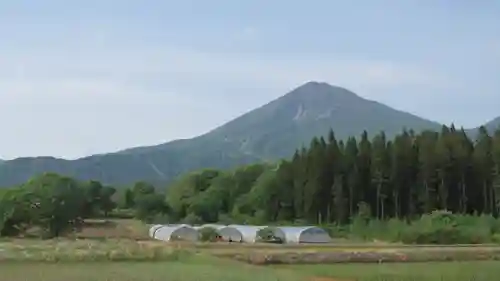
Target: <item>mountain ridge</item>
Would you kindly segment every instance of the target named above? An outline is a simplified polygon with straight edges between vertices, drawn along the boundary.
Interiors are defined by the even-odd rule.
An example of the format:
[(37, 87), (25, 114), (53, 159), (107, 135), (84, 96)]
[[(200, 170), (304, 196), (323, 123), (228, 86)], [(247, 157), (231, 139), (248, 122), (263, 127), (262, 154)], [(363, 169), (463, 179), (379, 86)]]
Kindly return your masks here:
[[(258, 161), (272, 161), (279, 158), (291, 156), (294, 150), (307, 143), (315, 136), (325, 135), (331, 127), (339, 139), (344, 139), (350, 136), (358, 136), (364, 129), (373, 134), (383, 130), (389, 138), (400, 132), (404, 128), (420, 131), (426, 129), (439, 130), (442, 124), (418, 116), (410, 113), (392, 108), (384, 104), (364, 98), (344, 88), (320, 82), (308, 82), (294, 89), (288, 93), (219, 126), (201, 135), (188, 139), (179, 139), (156, 145), (130, 148), (114, 152), (87, 156), (72, 160), (49, 157), (24, 157), (0, 162), (0, 186), (5, 186), (22, 183), (32, 176), (44, 172), (56, 172), (84, 180), (93, 179), (112, 184), (125, 184), (140, 180), (162, 183), (188, 171), (206, 167), (226, 168)], [(500, 116), (485, 124), (490, 131), (500, 125)], [(470, 134), (474, 134), (478, 128), (466, 130)]]

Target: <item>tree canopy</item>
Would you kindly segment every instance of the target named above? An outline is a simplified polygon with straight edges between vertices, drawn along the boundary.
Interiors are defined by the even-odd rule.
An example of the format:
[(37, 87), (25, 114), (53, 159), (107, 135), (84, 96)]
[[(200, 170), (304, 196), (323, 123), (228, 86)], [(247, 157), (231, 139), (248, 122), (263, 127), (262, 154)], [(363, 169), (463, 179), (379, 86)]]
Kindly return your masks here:
[(497, 216), (500, 212), (500, 130), (491, 135), (482, 127), (476, 141), (469, 138), (464, 130), (443, 126), (441, 132), (426, 131), (418, 135), (411, 131), (403, 131), (393, 139), (388, 140), (383, 132), (371, 137), (364, 131), (359, 138), (352, 137), (345, 141), (337, 141), (332, 130), (326, 138), (314, 138), (308, 147), (297, 150), (292, 160), (284, 160), (274, 165), (258, 164), (240, 167), (229, 171), (205, 170), (186, 174), (168, 187), (166, 200), (169, 206), (171, 219), (180, 220), (184, 219), (216, 222), (229, 218), (241, 222), (303, 221), (309, 223), (346, 223), (360, 211), (360, 206), (365, 206), (371, 217), (379, 219), (399, 218), (412, 219), (436, 210), (446, 210), (459, 214), (490, 214)]

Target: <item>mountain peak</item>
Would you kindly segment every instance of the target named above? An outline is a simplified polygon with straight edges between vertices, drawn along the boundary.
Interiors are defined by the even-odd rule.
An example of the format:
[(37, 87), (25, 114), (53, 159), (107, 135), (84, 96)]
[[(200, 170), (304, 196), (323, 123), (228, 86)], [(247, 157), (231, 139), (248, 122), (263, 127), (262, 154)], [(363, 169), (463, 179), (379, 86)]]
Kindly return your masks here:
[[(227, 168), (259, 161), (275, 160), (291, 156), (296, 149), (308, 144), (313, 137), (326, 135), (329, 130), (333, 129), (336, 138), (344, 140), (352, 136), (357, 136), (364, 131), (371, 135), (383, 130), (390, 139), (404, 128), (412, 129), (417, 132), (427, 129), (440, 130), (440, 124), (394, 109), (380, 103), (363, 98), (344, 88), (317, 81), (310, 81), (296, 88), (287, 94), (247, 113), (201, 136), (192, 139), (175, 141), (151, 147), (137, 148), (115, 153), (94, 156), (71, 161), (49, 158), (26, 158), (0, 163), (0, 186), (10, 186), (22, 183), (36, 175), (48, 171), (73, 176), (82, 180), (98, 180), (107, 184), (127, 184), (141, 180), (162, 184), (183, 173), (208, 167), (219, 168)], [(497, 121), (493, 120), (492, 127)]]
[(322, 87), (333, 87), (333, 86), (325, 82), (314, 81), (311, 81), (307, 82), (296, 88), (305, 87), (317, 87), (315, 88)]
[(348, 98), (346, 97), (356, 98), (360, 98), (359, 96), (352, 92), (342, 87), (332, 85), (325, 82), (311, 81), (297, 87), (284, 96), (296, 96), (308, 99), (313, 99), (321, 97), (328, 98), (337, 97), (341, 97)]

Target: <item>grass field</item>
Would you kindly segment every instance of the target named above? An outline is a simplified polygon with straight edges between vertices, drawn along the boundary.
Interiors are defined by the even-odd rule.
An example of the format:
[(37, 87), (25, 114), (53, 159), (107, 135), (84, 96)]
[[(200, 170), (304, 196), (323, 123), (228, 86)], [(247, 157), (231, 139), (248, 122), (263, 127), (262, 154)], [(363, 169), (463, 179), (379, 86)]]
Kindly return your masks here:
[(115, 262), (93, 263), (86, 262), (78, 263), (0, 263), (0, 280), (11, 281), (87, 281), (211, 281), (275, 281), (279, 280), (288, 281), (307, 281), (310, 279), (294, 271), (253, 266), (235, 262), (217, 259), (205, 256), (193, 256), (178, 261), (166, 262)]
[(500, 269), (497, 262), (463, 262), (407, 264), (354, 265), (350, 264), (340, 265), (300, 265), (272, 267), (261, 267), (204, 257), (197, 257), (180, 261), (166, 262), (124, 262), (84, 263), (4, 263), (0, 264), (1, 280), (16, 281), (65, 281), (69, 280), (76, 281), (175, 281), (284, 281), (394, 281), (491, 281), (498, 280)]
[[(87, 222), (83, 231), (60, 239), (47, 240), (33, 239), (10, 239), (0, 240), (0, 281), (46, 281), (72, 280), (79, 281), (108, 280), (133, 281), (152, 281), (156, 280), (177, 281), (275, 281), (279, 280), (296, 281), (487, 281), (498, 280), (500, 273), (500, 251), (500, 247), (492, 245), (426, 246), (410, 246), (381, 243), (344, 243), (312, 246), (298, 245), (208, 243), (170, 243), (148, 240), (147, 227), (133, 220), (100, 221), (95, 220)], [(391, 261), (432, 261), (430, 260), (455, 261), (448, 262), (404, 263), (385, 263)]]
[(446, 262), (424, 263), (376, 264), (366, 264), (362, 265), (358, 264), (326, 265), (305, 265), (279, 266), (275, 268), (299, 271), (304, 275), (314, 276), (339, 280), (379, 281), (494, 281), (499, 279), (500, 273), (500, 262), (494, 261), (482, 261), (480, 262)]

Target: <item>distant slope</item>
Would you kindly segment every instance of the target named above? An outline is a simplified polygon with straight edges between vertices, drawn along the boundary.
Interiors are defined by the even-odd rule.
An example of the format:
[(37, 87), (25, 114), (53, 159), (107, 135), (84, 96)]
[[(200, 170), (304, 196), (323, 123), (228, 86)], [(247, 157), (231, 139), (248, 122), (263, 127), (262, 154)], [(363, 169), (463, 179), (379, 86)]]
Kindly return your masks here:
[[(487, 130), (490, 134), (492, 134), (498, 129), (500, 129), (500, 117), (498, 117), (490, 121), (483, 125)], [(466, 129), (467, 134), (472, 138), (476, 138), (478, 134), (479, 130), (479, 127), (471, 129), (467, 130)]]
[(48, 157), (20, 158), (4, 162), (0, 167), (0, 187), (10, 186), (24, 182), (32, 176), (45, 172), (54, 172), (85, 180), (95, 179), (108, 184), (123, 185), (129, 184), (139, 180), (146, 180), (156, 184), (165, 183), (184, 172), (213, 166), (223, 168), (228, 168), (239, 165), (252, 163), (261, 160), (255, 157), (243, 155), (236, 151), (234, 152), (229, 149), (224, 151), (196, 146), (191, 148), (166, 145), (160, 149), (148, 151), (144, 153), (114, 153), (91, 156), (75, 160), (67, 160)]
[(295, 149), (309, 142), (312, 137), (325, 134), (332, 127), (338, 138), (345, 138), (352, 135), (359, 135), (364, 129), (373, 134), (384, 130), (389, 137), (399, 132), (405, 127), (417, 131), (425, 129), (440, 129), (441, 125), (408, 113), (396, 110), (377, 102), (364, 99), (343, 88), (332, 86), (325, 83), (309, 82), (281, 97), (261, 107), (251, 111), (201, 136), (192, 139), (178, 140), (155, 146), (134, 148), (115, 153), (92, 156), (70, 161), (48, 157), (22, 158), (4, 162), (0, 167), (0, 186), (7, 186), (22, 183), (32, 176), (44, 172), (50, 171), (64, 174), (84, 180), (95, 179), (110, 184), (127, 184), (139, 180), (146, 180), (154, 182), (166, 182), (184, 172), (208, 167), (223, 168), (265, 160), (273, 160), (291, 155)]
[(484, 125), (489, 132), (493, 132), (500, 128), (500, 117), (498, 117), (489, 122)]

